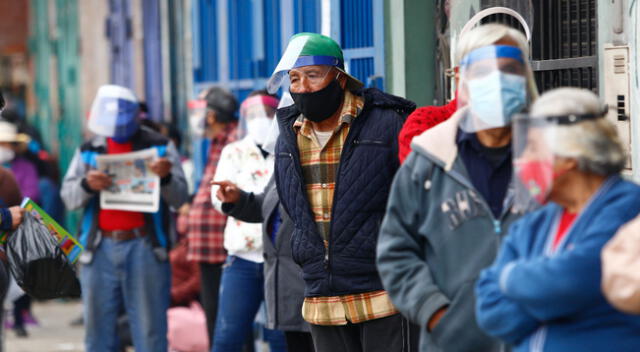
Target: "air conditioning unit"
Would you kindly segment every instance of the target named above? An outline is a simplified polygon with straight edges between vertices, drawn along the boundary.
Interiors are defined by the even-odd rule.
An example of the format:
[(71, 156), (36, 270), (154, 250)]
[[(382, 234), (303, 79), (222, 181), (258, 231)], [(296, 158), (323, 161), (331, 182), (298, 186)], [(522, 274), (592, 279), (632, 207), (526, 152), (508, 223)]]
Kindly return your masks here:
[(630, 101), (629, 47), (626, 45), (622, 46), (618, 46), (611, 44), (605, 44), (604, 49), (604, 87), (603, 91), (605, 102), (608, 105), (609, 109), (607, 118), (616, 124), (621, 139), (625, 147), (628, 156), (627, 167), (628, 171), (632, 170), (631, 155), (631, 120)]

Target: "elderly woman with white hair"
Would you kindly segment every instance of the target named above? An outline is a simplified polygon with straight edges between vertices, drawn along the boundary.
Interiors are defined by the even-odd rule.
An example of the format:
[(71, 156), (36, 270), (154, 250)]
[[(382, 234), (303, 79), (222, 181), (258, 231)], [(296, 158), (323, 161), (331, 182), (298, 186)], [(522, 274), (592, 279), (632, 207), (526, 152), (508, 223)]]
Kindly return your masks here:
[(591, 91), (573, 88), (561, 88), (549, 92), (540, 97), (532, 107), (530, 115), (517, 118), (514, 125), (514, 163), (518, 185), (516, 189), (518, 206), (527, 207), (536, 203), (543, 206), (513, 224), (494, 264), (482, 272), (476, 286), (476, 315), (479, 325), (487, 333), (515, 346), (515, 351), (638, 351), (640, 347), (640, 317), (628, 315), (617, 311), (605, 300), (600, 287), (601, 277), (600, 250), (617, 230), (640, 213), (640, 186), (622, 179), (620, 174), (627, 160), (614, 125), (606, 119), (606, 108)]

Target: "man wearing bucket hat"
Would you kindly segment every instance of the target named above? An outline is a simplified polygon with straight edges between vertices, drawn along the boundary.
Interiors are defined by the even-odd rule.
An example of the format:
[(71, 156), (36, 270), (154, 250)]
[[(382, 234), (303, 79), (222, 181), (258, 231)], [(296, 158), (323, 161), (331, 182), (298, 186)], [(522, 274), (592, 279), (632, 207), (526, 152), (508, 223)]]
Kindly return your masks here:
[(460, 82), (457, 111), (450, 119), (427, 131), (413, 140), (411, 153), (396, 175), (378, 244), (378, 266), (382, 280), (394, 303), (421, 331), (420, 351), (502, 351), (506, 347), (480, 330), (474, 312), (474, 284), (480, 272), (494, 260), (501, 240), (510, 224), (521, 215), (513, 209), (511, 153), (511, 118), (538, 96), (528, 58), (528, 42), (520, 31), (499, 24), (488, 24), (477, 27), (461, 37), (457, 50), (460, 61)]
[(362, 89), (363, 84), (345, 71), (342, 50), (332, 38), (312, 33), (299, 33), (292, 38), (267, 86), (274, 93), (288, 75), (289, 90), (295, 104), (277, 111), (280, 134), (275, 151), (276, 159), (275, 174), (278, 191), (282, 204), (295, 225), (292, 237), (292, 257), (302, 267), (305, 283), (305, 299), (302, 310), (303, 318), (310, 323), (316, 351), (401, 351), (405, 345), (403, 327), (406, 323), (392, 304), (380, 280), (375, 264), (375, 251), (379, 225), (382, 219), (392, 179), (399, 165), (397, 154), (397, 136), (405, 118), (416, 106), (412, 102), (372, 89)]
[[(177, 150), (167, 138), (139, 124), (137, 117), (139, 106), (133, 92), (122, 86), (108, 85), (100, 87), (93, 103), (88, 123), (89, 130), (97, 135), (81, 145), (76, 152), (64, 179), (61, 195), (68, 209), (84, 208), (79, 239), (86, 249), (80, 260), (83, 265), (81, 272), (86, 331), (85, 342), (88, 351), (113, 351), (118, 348), (117, 319), (123, 307), (127, 314), (130, 322), (133, 343), (136, 351), (167, 351), (166, 311), (170, 300), (170, 271), (167, 259), (167, 250), (171, 244), (168, 236), (169, 208), (178, 209), (187, 199), (187, 187)], [(96, 156), (102, 154), (115, 154), (135, 151), (155, 147), (159, 156), (150, 166), (151, 170), (159, 176), (161, 181), (161, 205), (157, 213), (143, 213), (127, 211), (100, 209), (99, 192), (109, 187), (112, 181), (110, 176), (96, 169)]]

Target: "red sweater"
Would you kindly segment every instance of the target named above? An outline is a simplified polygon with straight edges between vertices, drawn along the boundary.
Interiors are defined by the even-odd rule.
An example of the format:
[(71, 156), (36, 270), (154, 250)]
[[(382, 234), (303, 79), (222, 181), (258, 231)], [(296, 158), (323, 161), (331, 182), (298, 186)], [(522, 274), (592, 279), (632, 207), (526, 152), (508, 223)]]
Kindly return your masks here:
[(402, 164), (411, 151), (411, 142), (414, 137), (448, 119), (457, 109), (457, 100), (455, 99), (446, 105), (442, 106), (428, 106), (419, 108), (409, 115), (402, 128), (399, 134), (398, 140), (399, 144), (399, 159)]

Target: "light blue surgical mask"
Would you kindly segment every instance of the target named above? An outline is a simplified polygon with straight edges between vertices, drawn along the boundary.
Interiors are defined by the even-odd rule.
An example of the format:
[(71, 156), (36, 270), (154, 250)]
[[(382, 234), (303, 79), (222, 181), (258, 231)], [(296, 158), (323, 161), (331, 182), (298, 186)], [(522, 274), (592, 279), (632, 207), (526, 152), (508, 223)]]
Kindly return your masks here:
[(521, 112), (527, 103), (526, 80), (524, 76), (494, 71), (484, 77), (467, 81), (467, 85), (469, 93), (469, 104), (471, 115), (466, 124), (460, 126), (467, 132), (475, 132), (486, 129), (510, 126), (514, 114)]

